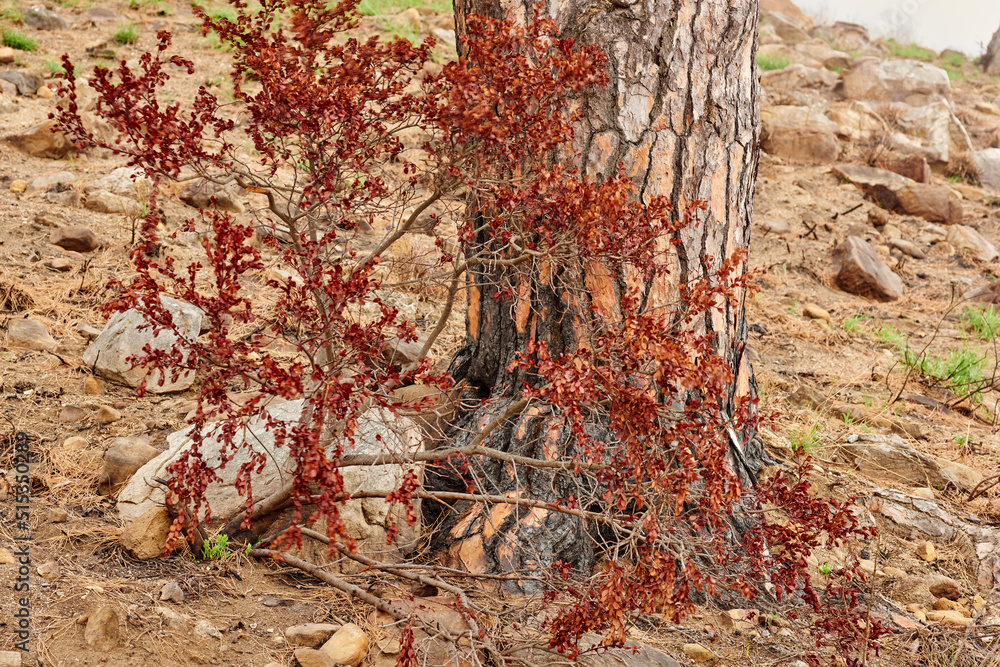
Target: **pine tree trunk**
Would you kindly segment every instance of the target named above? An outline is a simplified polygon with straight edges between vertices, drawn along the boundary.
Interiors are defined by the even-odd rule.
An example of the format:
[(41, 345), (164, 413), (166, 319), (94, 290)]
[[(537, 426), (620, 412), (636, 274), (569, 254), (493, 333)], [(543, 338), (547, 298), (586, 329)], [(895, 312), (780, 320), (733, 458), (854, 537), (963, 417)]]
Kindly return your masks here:
[[(748, 245), (758, 153), (758, 84), (755, 67), (757, 0), (640, 0), (624, 6), (628, 0), (548, 0), (547, 10), (564, 37), (574, 38), (579, 45), (598, 44), (609, 58), (610, 86), (586, 98), (575, 140), (585, 174), (599, 179), (621, 161), (644, 201), (655, 195), (667, 195), (678, 212), (697, 199), (708, 203), (700, 225), (682, 230), (676, 265), (669, 275), (656, 276), (646, 285), (648, 309), (672, 302), (680, 285)], [(546, 342), (553, 356), (573, 349), (605, 319), (617, 316), (615, 281), (599, 272), (573, 271), (568, 267), (539, 265), (522, 285), (516, 307), (494, 295), (500, 269), (484, 269), (469, 275), (467, 341), (451, 365), (453, 375), (475, 389), (479, 397), (495, 399), (461, 420), (459, 440), (471, 438), (505, 408), (503, 400), (518, 401), (524, 375), (509, 371), (510, 363), (532, 337)], [(476, 572), (505, 572), (546, 568), (559, 559), (585, 570), (593, 566), (598, 535), (579, 518), (517, 506), (460, 505), (445, 545), (453, 565)], [(515, 494), (551, 502), (572, 492), (580, 498), (579, 478), (549, 469), (526, 469), (508, 463), (480, 462), (473, 471), (480, 494)], [(573, 444), (564, 429), (557, 428), (541, 407), (518, 414), (489, 435), (489, 447), (544, 460), (571, 455)], [(710, 333), (736, 373), (729, 399), (756, 394), (753, 373), (745, 354), (746, 326), (743, 300), (736, 306), (706, 315), (697, 326)], [(526, 0), (455, 0), (459, 52), (463, 53), (466, 19), (472, 13), (524, 22), (535, 6)], [(751, 433), (743, 433), (743, 449), (750, 468), (759, 467), (764, 455)], [(733, 465), (746, 482), (752, 482), (746, 469)]]

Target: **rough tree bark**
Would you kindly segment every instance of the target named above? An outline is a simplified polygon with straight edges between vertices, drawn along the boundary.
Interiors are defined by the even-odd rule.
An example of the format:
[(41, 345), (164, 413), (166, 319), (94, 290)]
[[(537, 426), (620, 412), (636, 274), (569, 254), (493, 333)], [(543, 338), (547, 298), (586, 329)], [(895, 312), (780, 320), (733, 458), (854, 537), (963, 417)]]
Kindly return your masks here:
[[(707, 202), (701, 225), (682, 231), (675, 270), (649, 281), (646, 307), (653, 308), (673, 302), (677, 285), (703, 272), (703, 261), (712, 267), (748, 243), (758, 154), (758, 84), (755, 65), (758, 0), (547, 0), (546, 11), (556, 22), (562, 36), (602, 47), (609, 59), (610, 86), (583, 101), (583, 119), (575, 137), (584, 174), (599, 178), (621, 161), (643, 200), (658, 195), (668, 196), (677, 212), (696, 199)], [(452, 363), (452, 374), (475, 389), (482, 398), (517, 400), (524, 376), (507, 368), (532, 336), (547, 343), (553, 356), (574, 349), (578, 341), (617, 313), (614, 278), (564, 267), (539, 267), (520, 285), (518, 307), (493, 297), (502, 269), (485, 269), (469, 274), (466, 344)], [(453, 565), (476, 572), (504, 572), (545, 568), (558, 558), (584, 569), (594, 565), (594, 538), (577, 517), (509, 505), (463, 506), (449, 530), (447, 549)], [(543, 409), (528, 409), (491, 433), (488, 446), (537, 458), (549, 458), (572, 447), (567, 430), (554, 427)], [(484, 463), (476, 478), (483, 494), (519, 493), (549, 501), (573, 491), (573, 476), (497, 463)], [(742, 298), (738, 307), (707, 315), (697, 326), (715, 335), (718, 347), (736, 372), (729, 399), (755, 393), (754, 377), (745, 352), (746, 324)], [(470, 13), (523, 22), (535, 11), (531, 0), (454, 0), (460, 54)], [(502, 400), (465, 415), (458, 426), (459, 439), (471, 437), (505, 408)], [(743, 433), (743, 450), (752, 470), (765, 458), (751, 433)], [(747, 482), (748, 471), (734, 465)]]

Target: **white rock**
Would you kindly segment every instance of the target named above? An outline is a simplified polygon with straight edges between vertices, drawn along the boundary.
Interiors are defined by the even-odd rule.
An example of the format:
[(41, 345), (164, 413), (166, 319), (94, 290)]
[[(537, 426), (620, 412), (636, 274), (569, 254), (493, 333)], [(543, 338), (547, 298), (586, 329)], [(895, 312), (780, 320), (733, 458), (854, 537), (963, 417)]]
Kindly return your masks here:
[[(345, 454), (405, 453), (418, 450), (422, 444), (419, 427), (409, 419), (393, 417), (385, 411), (371, 410), (360, 417), (353, 447), (345, 445)], [(168, 435), (167, 450), (141, 468), (119, 494), (117, 505), (120, 515), (128, 522), (164, 500), (164, 492), (146, 482), (156, 477), (165, 478), (170, 476), (166, 469), (191, 445), (190, 433), (193, 427)], [(268, 462), (261, 474), (252, 476), (254, 498), (264, 498), (280, 489), (293, 473), (295, 467), (288, 448), (276, 444), (273, 432), (267, 429), (263, 417), (257, 417), (247, 423), (244, 433), (251, 451), (266, 453)], [(241, 464), (248, 460), (249, 452), (244, 447), (218, 473), (223, 482), (209, 484), (205, 495), (211, 507), (213, 520), (226, 519), (244, 507), (245, 500), (235, 489), (236, 475)], [(346, 491), (388, 491), (394, 489), (407, 467), (399, 465), (347, 468), (342, 471)], [(360, 499), (341, 506), (342, 517), (356, 537), (367, 537), (365, 526), (367, 520), (377, 520), (380, 506), (383, 514), (388, 511), (384, 502), (379, 499)], [(291, 426), (302, 416), (304, 400), (296, 400), (269, 406), (264, 410), (270, 418)], [(202, 443), (200, 450), (209, 465), (218, 465), (221, 445), (210, 433)], [(215, 422), (206, 428), (219, 428), (222, 422)]]
[[(150, 371), (144, 367), (133, 367), (129, 357), (143, 354), (142, 350), (148, 343), (153, 349), (168, 350), (181, 340), (172, 332), (164, 330), (154, 337), (142, 314), (133, 309), (113, 316), (108, 322), (101, 334), (84, 352), (83, 361), (87, 367), (93, 367), (99, 375), (137, 387), (148, 376), (147, 391), (154, 393), (182, 392), (194, 383), (194, 373), (190, 371), (181, 373), (177, 379), (173, 379), (172, 374), (157, 370)], [(203, 314), (200, 309), (190, 304), (167, 297), (161, 297), (161, 302), (172, 315), (174, 323), (186, 339), (193, 340), (199, 335)]]

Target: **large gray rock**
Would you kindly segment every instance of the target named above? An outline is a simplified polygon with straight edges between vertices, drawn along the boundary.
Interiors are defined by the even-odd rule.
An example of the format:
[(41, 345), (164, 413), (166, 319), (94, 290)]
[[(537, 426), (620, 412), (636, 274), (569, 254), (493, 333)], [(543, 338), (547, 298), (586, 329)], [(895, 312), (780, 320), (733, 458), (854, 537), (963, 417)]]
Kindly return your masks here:
[(766, 71), (761, 73), (761, 83), (765, 88), (798, 91), (802, 89), (813, 88), (824, 90), (829, 90), (837, 83), (838, 78), (835, 73), (822, 67), (812, 67), (798, 63), (796, 63), (779, 70)]
[(863, 238), (851, 236), (834, 250), (833, 257), (836, 272), (835, 281), (840, 288), (850, 293), (884, 302), (898, 300), (902, 295), (903, 285), (901, 279), (886, 266)]
[(971, 157), (976, 172), (976, 176), (981, 185), (996, 191), (1000, 191), (1000, 148), (991, 148), (973, 152)]
[(823, 25), (817, 26), (810, 31), (811, 36), (819, 39), (828, 44), (832, 44), (843, 51), (866, 55), (877, 55), (883, 51), (872, 41), (867, 28), (858, 24), (838, 21), (831, 25)]
[(788, 17), (778, 12), (760, 11), (760, 24), (773, 27), (778, 36), (786, 43), (798, 43), (808, 41), (809, 35), (797, 23)]
[(215, 208), (219, 210), (240, 213), (245, 212), (245, 207), (238, 198), (240, 191), (239, 186), (234, 182), (222, 186), (205, 178), (198, 178), (188, 185), (179, 196), (182, 202), (199, 209), (206, 209)]
[(866, 505), (878, 519), (880, 526), (905, 539), (914, 540), (930, 539), (940, 544), (950, 543), (955, 547), (964, 563), (978, 563), (978, 584), (988, 590), (1000, 581), (1000, 530), (983, 523), (971, 523), (952, 514), (932, 500), (912, 497), (900, 492), (887, 489), (873, 489), (870, 494), (874, 497)]
[[(300, 399), (270, 406), (264, 409), (266, 414), (248, 421), (238, 442), (244, 444), (223, 469), (216, 471), (222, 481), (208, 484), (206, 498), (211, 508), (213, 521), (226, 520), (244, 507), (245, 499), (234, 486), (240, 465), (249, 460), (251, 452), (264, 453), (268, 459), (261, 473), (251, 476), (254, 498), (264, 498), (278, 491), (296, 470), (288, 448), (277, 444), (274, 432), (265, 425), (268, 418), (291, 429), (302, 417), (304, 401)], [(127, 523), (165, 500), (163, 490), (150, 482), (155, 478), (170, 478), (167, 468), (192, 446), (191, 431), (193, 427), (168, 435), (167, 450), (141, 468), (119, 494), (117, 508)], [(372, 409), (359, 418), (353, 447), (345, 443), (345, 454), (407, 453), (417, 451), (422, 445), (420, 431), (414, 422), (404, 418), (396, 419), (386, 412)], [(385, 548), (385, 527), (391, 508), (380, 498), (365, 498), (349, 501), (340, 506), (341, 516), (352, 536), (359, 540), (381, 537), (381, 547)], [(387, 492), (395, 489), (408, 466), (385, 465), (342, 468), (345, 489), (349, 491)], [(222, 445), (210, 432), (199, 447), (203, 457), (210, 466), (219, 466)], [(209, 429), (221, 428), (221, 421), (205, 426)], [(230, 447), (226, 455), (234, 455)]]
[(952, 244), (957, 250), (968, 252), (981, 261), (990, 262), (998, 256), (996, 248), (975, 229), (964, 225), (954, 225), (949, 228), (946, 238), (947, 242)]
[(972, 151), (973, 145), (965, 127), (944, 101), (938, 100), (919, 107), (908, 108), (899, 118), (897, 124), (902, 131), (893, 135), (894, 149), (922, 156), (932, 163), (946, 164), (957, 154)]
[[(137, 387), (143, 380), (147, 380), (146, 390), (153, 393), (166, 393), (186, 390), (193, 384), (195, 377), (193, 371), (185, 371), (175, 378), (172, 371), (151, 370), (143, 366), (134, 367), (130, 357), (143, 356), (143, 349), (147, 344), (156, 350), (168, 350), (177, 345), (184, 345), (181, 339), (173, 332), (164, 330), (154, 336), (143, 315), (134, 309), (114, 315), (108, 322), (101, 334), (84, 352), (83, 361), (87, 367), (92, 367), (101, 376)], [(196, 339), (201, 329), (203, 311), (191, 304), (167, 297), (161, 297), (161, 303), (171, 313), (174, 325), (186, 341)]]
[(918, 216), (930, 221), (956, 224), (962, 222), (963, 212), (961, 198), (948, 187), (919, 183), (890, 171), (860, 165), (839, 165), (832, 168), (833, 174), (855, 185), (874, 201), (884, 208), (895, 212)]
[(940, 99), (951, 101), (951, 89), (949, 77), (945, 70), (919, 61), (909, 60), (867, 58), (855, 62), (851, 69), (843, 73), (838, 90), (846, 99), (861, 100), (872, 100), (882, 102), (903, 102), (912, 106), (921, 106)]
[(69, 26), (64, 19), (54, 12), (42, 6), (35, 5), (23, 12), (22, 17), (22, 21), (26, 24), (38, 30), (50, 31), (51, 30), (66, 30)]
[(150, 195), (152, 188), (152, 181), (147, 177), (142, 169), (137, 168), (121, 167), (104, 177), (92, 182), (85, 187), (85, 193), (89, 196), (104, 192), (120, 197), (128, 198), (140, 202), (145, 201)]
[(984, 477), (981, 473), (965, 465), (919, 453), (898, 435), (860, 434), (850, 436), (847, 442), (839, 446), (838, 455), (852, 464), (863, 473), (875, 479), (885, 482), (937, 487), (952, 486), (964, 491), (971, 491)]
[(989, 74), (1000, 74), (1000, 28), (993, 35), (981, 62), (985, 72)]
[(761, 110), (761, 147), (770, 154), (796, 161), (817, 164), (827, 163), (837, 159), (841, 151), (840, 143), (836, 136), (837, 126), (820, 111), (807, 107), (785, 106), (776, 106)]

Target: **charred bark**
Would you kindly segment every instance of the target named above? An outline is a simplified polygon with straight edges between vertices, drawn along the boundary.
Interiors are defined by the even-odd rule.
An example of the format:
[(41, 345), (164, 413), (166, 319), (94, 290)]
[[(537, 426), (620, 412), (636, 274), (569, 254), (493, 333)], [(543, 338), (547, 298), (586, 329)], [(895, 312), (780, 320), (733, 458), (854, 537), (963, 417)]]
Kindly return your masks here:
[[(677, 286), (716, 268), (735, 251), (748, 247), (758, 152), (758, 83), (755, 68), (757, 0), (651, 0), (612, 2), (589, 0), (547, 0), (546, 10), (561, 32), (581, 45), (598, 44), (608, 57), (609, 86), (578, 100), (584, 115), (574, 139), (582, 173), (599, 180), (621, 163), (644, 203), (654, 196), (667, 196), (678, 213), (698, 199), (707, 203), (700, 224), (680, 230), (675, 265), (669, 274), (653, 275), (644, 286), (644, 308), (660, 308), (677, 300)], [(553, 356), (570, 351), (618, 313), (621, 288), (615, 276), (596, 274), (586, 266), (541, 264), (518, 275), (515, 302), (498, 297), (499, 286), (511, 283), (508, 268), (477, 266), (468, 276), (467, 341), (452, 363), (452, 377), (467, 384), (473, 397), (492, 401), (460, 416), (455, 435), (459, 446), (473, 437), (510, 402), (518, 400), (523, 383), (534, 380), (510, 364), (531, 338), (546, 342)], [(477, 572), (506, 572), (547, 568), (560, 559), (586, 571), (594, 564), (598, 532), (579, 517), (510, 505), (467, 505), (457, 507), (443, 543), (453, 565)], [(519, 495), (550, 501), (569, 496), (586, 497), (580, 477), (563, 470), (522, 468), (498, 461), (473, 461), (467, 479), (451, 481), (475, 484), (481, 493)], [(544, 460), (572, 458), (574, 445), (569, 433), (543, 408), (530, 408), (491, 433), (486, 446)], [(735, 305), (705, 314), (695, 327), (712, 335), (736, 377), (723, 407), (731, 414), (736, 397), (756, 395), (756, 386), (745, 348), (747, 333), (743, 298)], [(464, 54), (467, 17), (475, 13), (522, 23), (533, 15), (534, 5), (526, 0), (455, 0), (459, 51)], [(731, 466), (747, 484), (766, 457), (753, 433), (739, 433), (742, 465), (731, 450)], [(491, 241), (485, 231), (474, 243), (488, 245)], [(600, 436), (603, 426), (595, 419), (594, 434)]]

